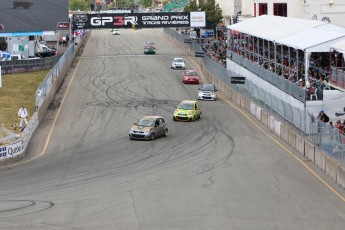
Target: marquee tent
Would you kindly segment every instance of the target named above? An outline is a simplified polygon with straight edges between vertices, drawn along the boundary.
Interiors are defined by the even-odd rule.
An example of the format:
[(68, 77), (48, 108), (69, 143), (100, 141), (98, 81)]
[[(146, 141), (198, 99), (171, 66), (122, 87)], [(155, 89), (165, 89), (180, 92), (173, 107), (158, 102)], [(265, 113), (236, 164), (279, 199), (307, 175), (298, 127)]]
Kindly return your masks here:
[(310, 20), (273, 16), (263, 15), (240, 23), (228, 26), (228, 29), (238, 31), (259, 38), (269, 41), (271, 41), (275, 44), (283, 45), (304, 51), (305, 61), (305, 69), (306, 83), (308, 80), (308, 74), (307, 74), (309, 67), (310, 53), (315, 52), (329, 52), (333, 44), (337, 43), (340, 49), (345, 50), (345, 28), (324, 22), (315, 20)]

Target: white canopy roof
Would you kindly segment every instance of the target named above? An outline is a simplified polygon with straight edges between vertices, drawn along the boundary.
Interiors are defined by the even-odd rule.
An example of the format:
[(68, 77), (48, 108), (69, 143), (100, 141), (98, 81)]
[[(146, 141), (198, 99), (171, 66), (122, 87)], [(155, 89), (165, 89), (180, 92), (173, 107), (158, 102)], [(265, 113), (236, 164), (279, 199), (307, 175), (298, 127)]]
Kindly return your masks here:
[(345, 30), (342, 32), (338, 32), (327, 29), (328, 25), (327, 24), (322, 26), (315, 28), (308, 29), (301, 32), (278, 39), (275, 42), (279, 44), (283, 44), (287, 46), (292, 47), (296, 49), (304, 50), (308, 52), (329, 52), (330, 44), (334, 43), (340, 40), (345, 39)]
[[(229, 29), (234, 30), (280, 44), (309, 52), (328, 52), (330, 48), (330, 45), (339, 41), (345, 39), (345, 28), (341, 27), (321, 21), (300, 19), (265, 15), (254, 18), (232, 25), (228, 26)], [(345, 49), (344, 45), (342, 49)]]
[(331, 49), (333, 49), (344, 54), (345, 54), (345, 40), (341, 40), (343, 41), (340, 41), (336, 43), (334, 43), (330, 45)]

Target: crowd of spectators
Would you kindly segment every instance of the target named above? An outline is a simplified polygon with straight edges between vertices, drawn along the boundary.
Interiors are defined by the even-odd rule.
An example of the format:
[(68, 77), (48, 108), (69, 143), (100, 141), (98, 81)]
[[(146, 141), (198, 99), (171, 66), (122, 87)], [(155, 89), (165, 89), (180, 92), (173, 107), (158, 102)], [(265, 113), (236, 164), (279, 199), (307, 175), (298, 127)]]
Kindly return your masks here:
[(310, 96), (314, 94), (316, 100), (323, 100), (323, 91), (325, 88), (329, 88), (328, 83), (330, 79), (330, 69), (333, 64), (330, 53), (311, 53), (308, 72), (308, 82), (306, 82), (305, 73), (305, 68), (304, 51), (298, 50), (282, 45), (276, 45), (276, 48), (273, 42), (268, 41), (247, 35), (237, 33), (233, 33), (231, 37), (229, 49), (246, 59), (251, 61), (261, 66), (262, 68), (267, 69), (279, 76), (307, 90), (308, 99), (314, 99)]
[[(207, 56), (211, 58), (213, 60), (221, 64), (225, 67), (226, 67), (226, 61), (227, 39), (227, 35), (226, 30), (223, 28), (217, 30), (217, 34), (215, 35), (205, 37), (202, 33), (198, 38), (198, 35), (195, 39), (201, 46)], [(187, 29), (182, 29), (176, 28), (176, 31), (188, 37), (191, 37), (191, 30)]]

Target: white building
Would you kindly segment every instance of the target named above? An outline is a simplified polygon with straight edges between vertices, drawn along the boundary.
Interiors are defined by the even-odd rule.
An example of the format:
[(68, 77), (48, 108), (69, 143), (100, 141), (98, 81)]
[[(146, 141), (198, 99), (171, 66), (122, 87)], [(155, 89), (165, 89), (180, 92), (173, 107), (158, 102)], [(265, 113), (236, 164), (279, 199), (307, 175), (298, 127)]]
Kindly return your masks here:
[(323, 21), (328, 21), (340, 26), (345, 26), (345, 0), (288, 0), (290, 1), (282, 0), (242, 0), (242, 7), (240, 21), (242, 21), (248, 18), (263, 15), (272, 15), (288, 17), (296, 18), (311, 19)]
[(222, 9), (223, 17), (223, 23), (226, 25), (230, 25), (236, 17), (237, 14), (240, 14), (242, 6), (242, 0), (215, 0), (216, 4), (218, 3), (221, 9)]

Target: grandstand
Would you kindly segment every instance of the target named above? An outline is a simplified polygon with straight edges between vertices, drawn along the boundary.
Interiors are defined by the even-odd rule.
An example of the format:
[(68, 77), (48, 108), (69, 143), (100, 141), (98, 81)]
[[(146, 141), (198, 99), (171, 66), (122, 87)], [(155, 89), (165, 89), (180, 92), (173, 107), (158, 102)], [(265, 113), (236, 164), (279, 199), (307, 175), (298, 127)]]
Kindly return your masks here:
[(162, 11), (165, 12), (183, 12), (184, 8), (189, 2), (188, 0), (171, 0), (164, 6)]

